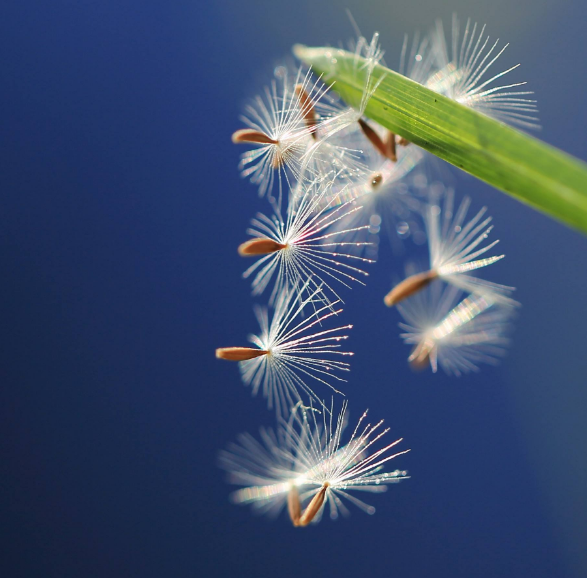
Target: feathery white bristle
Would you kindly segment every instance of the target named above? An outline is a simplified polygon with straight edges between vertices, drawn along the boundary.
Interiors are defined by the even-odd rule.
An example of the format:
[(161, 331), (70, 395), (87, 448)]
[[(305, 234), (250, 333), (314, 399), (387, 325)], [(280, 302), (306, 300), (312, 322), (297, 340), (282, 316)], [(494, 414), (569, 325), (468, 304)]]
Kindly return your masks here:
[(491, 294), (493, 299), (504, 305), (514, 306), (519, 304), (510, 296), (515, 288), (494, 283), (466, 274), (470, 271), (488, 266), (502, 259), (503, 255), (480, 258), (496, 245), (499, 240), (483, 245), (491, 230), (491, 217), (484, 218), (487, 208), (481, 209), (473, 218), (466, 222), (470, 199), (465, 197), (454, 215), (453, 213), (454, 195), (451, 191), (446, 195), (443, 208), (437, 205), (429, 206), (425, 219), (430, 251), (430, 269), (436, 271), (439, 277), (465, 291), (478, 294)]
[[(343, 309), (334, 309), (339, 301), (326, 303), (320, 287), (310, 291), (312, 281), (308, 280), (300, 290), (292, 288), (279, 294), (270, 323), (267, 308), (257, 307), (255, 311), (261, 330), (260, 334), (248, 337), (254, 346), (269, 353), (238, 363), (244, 383), (251, 386), (255, 396), (261, 388), (269, 407), (275, 409), (278, 415), (287, 415), (291, 407), (305, 396), (319, 401), (311, 386), (306, 382), (308, 378), (329, 387), (335, 392), (341, 393), (332, 385), (333, 381), (346, 382), (337, 372), (349, 372), (350, 364), (334, 359), (338, 357), (352, 356), (350, 352), (341, 351), (341, 342), (349, 337), (342, 332), (352, 327), (348, 325), (316, 331), (330, 318), (341, 313)], [(299, 298), (300, 294), (308, 295), (303, 299)]]
[(539, 128), (536, 101), (527, 97), (534, 93), (531, 91), (509, 90), (527, 84), (522, 82), (500, 84), (503, 77), (518, 68), (519, 64), (497, 73), (490, 72), (491, 68), (509, 45), (499, 46), (499, 39), (492, 43), (485, 33), (485, 25), (481, 27), (468, 19), (461, 39), (458, 18), (454, 14), (452, 25), (452, 49), (450, 55), (447, 46), (442, 21), (438, 21), (431, 35), (431, 53), (436, 61), (437, 72), (423, 83), (430, 88), (458, 102), (504, 122), (532, 129)]

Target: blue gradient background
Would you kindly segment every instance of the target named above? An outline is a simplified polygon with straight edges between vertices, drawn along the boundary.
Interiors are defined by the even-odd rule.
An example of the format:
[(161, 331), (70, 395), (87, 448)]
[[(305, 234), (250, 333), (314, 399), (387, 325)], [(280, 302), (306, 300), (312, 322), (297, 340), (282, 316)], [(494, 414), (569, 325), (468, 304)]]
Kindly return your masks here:
[(472, 195), (475, 208), (488, 204), (506, 259), (492, 268), (492, 279), (517, 286), (522, 307), (509, 353), (501, 366), (459, 379), (411, 373), (406, 364), (408, 351), (399, 338), (397, 313), (384, 308), (380, 300), (404, 265), (384, 245), (367, 287), (346, 294), (345, 322), (355, 323), (349, 346), (356, 353), (348, 393), (352, 421), (368, 406), (374, 420), (382, 417), (413, 452), (396, 460), (413, 478), (372, 499), (378, 510), (372, 518), (355, 509), (351, 517), (299, 531), (282, 518), (274, 522), (230, 504), (223, 472), (216, 467), (216, 453), (239, 433), (272, 424), (273, 415), (241, 385), (236, 366), (214, 360), (214, 347), (239, 343), (256, 327), (248, 285), (240, 276), (244, 266), (236, 252), (251, 216), (265, 206), (236, 170), (239, 151), (229, 142), (243, 102), (259, 88), (293, 43), (334, 44), (354, 36), (343, 9), (349, 7), (366, 36), (379, 29), (389, 64), (397, 63), (404, 31), (426, 30), (439, 15), (448, 23), (452, 11), (488, 24), (489, 35), (511, 41), (502, 66), (523, 62), (518, 76), (528, 80), (538, 99), (544, 140), (587, 159), (585, 128), (585, 2), (576, 0), (466, 2), (282, 1), (266, 4), (225, 0), (213, 3), (136, 1), (4, 1), (0, 19), (0, 264), (0, 352), (1, 528), (0, 575), (8, 577), (316, 576), (579, 577), (587, 576), (587, 470), (586, 239), (468, 176), (458, 175), (457, 193)]

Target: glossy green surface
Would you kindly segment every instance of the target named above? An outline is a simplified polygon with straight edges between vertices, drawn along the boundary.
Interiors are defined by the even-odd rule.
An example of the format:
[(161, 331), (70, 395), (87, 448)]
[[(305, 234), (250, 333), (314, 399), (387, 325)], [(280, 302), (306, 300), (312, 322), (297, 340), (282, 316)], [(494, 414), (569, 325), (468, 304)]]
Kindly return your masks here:
[[(373, 72), (372, 81), (382, 80), (367, 105), (365, 115), (413, 143), (541, 211), (587, 234), (587, 164), (528, 135), (434, 92), (413, 81), (382, 66), (377, 66)], [(294, 49), (297, 56), (327, 80), (334, 83), (333, 89), (351, 105), (358, 105), (362, 96), (365, 75), (357, 65), (358, 59), (353, 53), (331, 48), (310, 48), (298, 45)]]

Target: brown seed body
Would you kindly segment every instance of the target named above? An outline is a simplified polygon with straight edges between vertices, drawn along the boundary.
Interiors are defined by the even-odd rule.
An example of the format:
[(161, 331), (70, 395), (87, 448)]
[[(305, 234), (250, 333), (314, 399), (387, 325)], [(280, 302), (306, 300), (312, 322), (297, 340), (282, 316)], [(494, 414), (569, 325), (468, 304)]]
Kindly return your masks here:
[(295, 486), (292, 486), (288, 494), (288, 510), (291, 521), (294, 526), (298, 526), (301, 514), (301, 507), (298, 490)]
[(233, 133), (232, 138), (232, 142), (236, 144), (241, 143), (249, 143), (268, 144), (272, 144), (277, 145), (279, 142), (271, 138), (267, 135), (263, 133), (253, 129), (240, 129)]
[(312, 130), (312, 136), (315, 140), (317, 138), (316, 131), (317, 118), (312, 102), (306, 90), (304, 89), (302, 84), (297, 84), (295, 87), (295, 93), (298, 98), (302, 109), (302, 113), (307, 127)]
[(378, 151), (382, 156), (386, 157), (387, 153), (385, 145), (376, 132), (369, 124), (362, 119), (359, 119), (359, 124), (363, 132), (367, 138)]
[(380, 154), (384, 157), (395, 162), (397, 159), (395, 151), (395, 136), (393, 133), (389, 133), (388, 137), (384, 143), (377, 133), (368, 123), (361, 119), (358, 120), (359, 124), (363, 132), (367, 138)]
[(438, 277), (437, 271), (433, 270), (413, 275), (404, 280), (391, 290), (384, 298), (384, 303), (389, 307), (391, 307), (421, 290)]
[(396, 146), (396, 136), (393, 132), (389, 131), (385, 142), (386, 152), (386, 157), (395, 162), (397, 161)]
[(286, 248), (286, 245), (281, 244), (271, 239), (265, 238), (255, 238), (257, 239), (252, 239), (241, 244), (238, 248), (239, 255), (244, 256), (253, 256), (269, 254)]
[(220, 348), (216, 349), (216, 357), (219, 359), (223, 359), (231, 361), (243, 361), (252, 359), (267, 354), (269, 351), (254, 348), (244, 347), (228, 347), (226, 348)]
[(298, 526), (303, 527), (307, 526), (315, 517), (324, 503), (326, 491), (329, 486), (327, 481), (312, 499), (306, 508), (306, 509), (300, 518), (298, 524), (293, 524)]

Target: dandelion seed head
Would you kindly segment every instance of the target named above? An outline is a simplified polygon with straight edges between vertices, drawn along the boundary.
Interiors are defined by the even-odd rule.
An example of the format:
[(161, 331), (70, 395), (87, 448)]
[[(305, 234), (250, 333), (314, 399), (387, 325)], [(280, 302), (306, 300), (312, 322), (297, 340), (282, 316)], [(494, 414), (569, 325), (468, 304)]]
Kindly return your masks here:
[[(326, 304), (320, 287), (310, 290), (315, 284), (310, 278), (300, 290), (293, 288), (281, 293), (275, 304), (270, 321), (268, 308), (257, 307), (255, 311), (260, 327), (260, 333), (248, 338), (253, 345), (248, 355), (233, 359), (239, 361), (239, 367), (244, 384), (251, 386), (254, 396), (261, 390), (268, 403), (269, 408), (274, 408), (278, 415), (287, 415), (290, 408), (304, 397), (319, 403), (319, 399), (312, 389), (318, 384), (326, 386), (336, 393), (341, 393), (333, 384), (347, 382), (340, 374), (350, 370), (350, 364), (340, 359), (353, 354), (341, 350), (341, 342), (349, 338), (343, 332), (352, 328), (351, 324), (327, 329), (328, 319), (343, 312), (340, 308), (336, 309), (337, 302)], [(300, 300), (300, 293), (308, 296)]]
[(399, 327), (405, 332), (400, 335), (406, 344), (412, 345), (413, 349), (408, 359), (416, 369), (422, 369), (429, 365), (435, 373), (439, 364), (447, 374), (459, 375), (477, 370), (480, 363), (494, 364), (505, 352), (505, 348), (509, 341), (506, 336), (513, 311), (511, 307), (503, 306), (491, 298), (490, 294), (480, 295), (471, 294), (463, 298), (463, 292), (456, 287), (438, 282), (399, 304), (398, 309), (405, 321)]
[[(369, 228), (364, 224), (351, 227), (335, 228), (332, 227), (359, 209), (349, 201), (336, 205), (332, 190), (333, 181), (322, 180), (302, 184), (290, 196), (287, 213), (284, 218), (277, 209), (270, 218), (259, 213), (247, 231), (255, 238), (240, 246), (248, 248), (253, 244), (261, 242), (265, 246), (275, 249), (260, 255), (259, 259), (244, 272), (245, 279), (253, 275), (253, 295), (262, 294), (272, 281), (273, 289), (269, 298), (272, 305), (278, 296), (291, 287), (312, 291), (321, 286), (325, 300), (332, 301), (340, 299), (337, 286), (351, 287), (351, 283), (365, 284), (361, 279), (368, 275), (360, 266), (373, 261), (351, 253), (349, 243), (345, 236), (355, 231)], [(310, 285), (304, 282), (310, 279)]]
[(298, 511), (305, 509), (296, 525), (320, 522), (324, 509), (328, 507), (332, 519), (338, 518), (339, 514), (347, 515), (349, 511), (343, 501), (349, 501), (370, 515), (376, 510), (353, 495), (354, 491), (377, 493), (387, 490), (387, 484), (396, 483), (407, 477), (406, 470), (382, 471), (386, 463), (409, 450), (395, 452), (394, 448), (402, 439), (386, 444), (380, 440), (390, 431), (382, 427), (382, 421), (372, 425), (366, 422), (368, 412), (364, 412), (347, 443), (342, 444), (342, 436), (348, 422), (345, 402), (338, 416), (334, 416), (333, 408), (320, 410), (298, 403), (293, 408), (287, 419), (280, 419), (277, 431), (261, 430), (261, 443), (248, 435), (240, 436), (239, 441), (220, 454), (220, 465), (229, 472), (229, 482), (245, 486), (233, 494), (231, 501), (242, 504), (249, 503), (262, 512), (275, 515), (285, 507), (291, 492), (300, 505)]
[(247, 128), (236, 131), (233, 135), (233, 143), (249, 143), (256, 147), (242, 154), (239, 166), (242, 176), (250, 178), (252, 183), (258, 185), (260, 196), (271, 195), (276, 177), (278, 182), (277, 202), (280, 203), (284, 189), (290, 189), (302, 178), (308, 163), (306, 154), (316, 139), (316, 135), (322, 123), (330, 121), (340, 112), (326, 96), (330, 87), (324, 84), (320, 79), (313, 76), (310, 70), (301, 67), (291, 72), (286, 66), (280, 66), (275, 69), (275, 77), (269, 86), (265, 87), (263, 93), (252, 100), (245, 108), (244, 113), (240, 118)]

